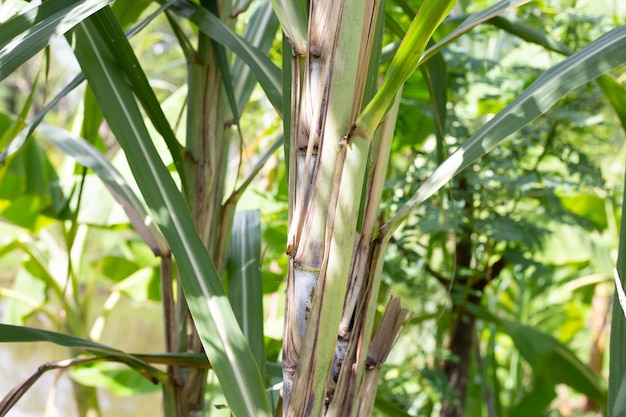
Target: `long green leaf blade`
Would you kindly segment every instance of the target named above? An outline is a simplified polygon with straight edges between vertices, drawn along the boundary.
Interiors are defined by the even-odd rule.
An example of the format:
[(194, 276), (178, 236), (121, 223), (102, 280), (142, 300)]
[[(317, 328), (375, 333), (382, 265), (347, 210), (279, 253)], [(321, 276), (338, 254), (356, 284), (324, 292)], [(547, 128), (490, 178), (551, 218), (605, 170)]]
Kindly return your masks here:
[[(276, 35), (278, 27), (278, 21), (269, 2), (267, 2), (258, 8), (247, 23), (243, 36), (249, 43), (257, 48), (264, 54), (268, 54)], [(257, 83), (256, 78), (251, 68), (240, 58), (236, 57), (233, 63), (233, 83), (238, 103), (238, 111), (240, 116), (248, 102), (254, 88)]]
[(368, 104), (356, 121), (355, 133), (364, 138), (371, 138), (375, 130), (382, 121), (393, 101), (396, 93), (413, 73), (419, 64), (421, 55), (431, 37), (441, 22), (453, 7), (455, 0), (425, 1), (411, 24), (383, 79), (380, 89)]
[(80, 22), (107, 5), (112, 0), (87, 0), (79, 2), (67, 0), (44, 2), (44, 3), (36, 9), (27, 13), (14, 17), (0, 26), (0, 80), (4, 79), (27, 60), (33, 56), (55, 39), (61, 36)]
[(222, 386), (227, 400), (234, 414), (244, 416), (269, 416), (269, 408), (259, 370), (234, 316), (212, 261), (198, 235), (186, 205), (172, 178), (161, 160), (150, 138), (125, 77), (115, 62), (98, 31), (89, 20), (76, 27), (75, 53), (100, 105), (104, 115), (123, 148), (137, 182), (154, 218), (171, 247), (177, 262), (185, 295), (208, 357)]
[(169, 248), (163, 236), (150, 219), (144, 207), (120, 173), (113, 166), (95, 147), (85, 140), (75, 137), (65, 130), (48, 125), (41, 125), (38, 129), (45, 139), (51, 143), (67, 155), (73, 158), (84, 166), (91, 169), (103, 181), (114, 197), (123, 207), (135, 229), (151, 248), (155, 254), (160, 256), (169, 252)]
[(261, 242), (260, 213), (257, 209), (236, 213), (234, 218), (232, 234), (227, 262), (228, 286), (228, 295), (235, 314), (260, 369), (263, 373), (265, 366), (265, 356), (263, 322), (263, 288), (260, 264), (261, 260)]
[(144, 369), (159, 376), (163, 373), (154, 368), (137, 358), (120, 350), (92, 341), (74, 336), (31, 327), (0, 324), (0, 343), (17, 343), (50, 342), (62, 346), (82, 349), (97, 356), (112, 357), (127, 364), (135, 369)]
[(182, 154), (183, 150), (166, 118), (155, 94), (126, 36), (110, 8), (106, 8), (93, 16), (93, 20), (102, 37), (111, 41), (106, 43), (115, 57), (122, 71), (126, 76), (135, 93), (153, 124), (165, 141), (179, 175), (184, 189), (186, 190), (186, 184), (183, 159)]
[(425, 62), (450, 43), (478, 25), (484, 22), (494, 18), (503, 13), (513, 8), (515, 8), (529, 2), (531, 0), (503, 0), (491, 6), (470, 15), (453, 31), (443, 39), (427, 49), (421, 57), (419, 62)]
[(442, 163), (389, 222), (381, 228), (381, 232), (386, 240), (405, 218), (419, 205), (435, 193), (459, 172), (486, 154), (504, 139), (543, 114), (561, 98), (574, 89), (591, 81), (614, 68), (626, 62), (626, 25), (611, 31), (545, 72), (527, 89), (492, 119), (484, 125), (456, 151)]

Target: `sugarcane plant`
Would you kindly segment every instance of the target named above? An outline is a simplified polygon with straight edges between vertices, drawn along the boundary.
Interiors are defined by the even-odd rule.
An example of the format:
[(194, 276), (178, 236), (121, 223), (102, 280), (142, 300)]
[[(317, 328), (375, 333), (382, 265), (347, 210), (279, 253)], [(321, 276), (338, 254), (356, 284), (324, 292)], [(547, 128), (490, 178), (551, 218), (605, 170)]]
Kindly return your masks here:
[[(27, 122), (28, 107), (3, 139), (0, 160), (7, 165), (37, 129), (44, 138), (100, 177), (126, 211), (133, 226), (162, 260), (162, 290), (167, 354), (156, 357), (129, 354), (82, 338), (23, 327), (1, 326), (0, 341), (51, 341), (93, 355), (93, 359), (119, 361), (163, 386), (164, 416), (187, 416), (201, 411), (208, 367), (216, 375), (230, 412), (237, 416), (366, 416), (372, 413), (380, 372), (407, 315), (397, 298), (387, 299), (385, 313), (379, 314), (380, 283), (386, 244), (409, 214), (457, 174), (511, 134), (539, 116), (571, 90), (598, 77), (626, 62), (626, 28), (613, 30), (544, 73), (529, 88), (480, 129), (436, 169), (409, 200), (387, 219), (379, 211), (403, 85), (418, 67), (429, 84), (439, 137), (445, 134), (445, 87), (437, 83), (436, 67), (429, 64), (442, 48), (475, 26), (527, 1), (505, 0), (451, 24), (454, 30), (444, 31), (436, 44), (432, 39), (453, 8), (454, 0), (424, 1), (415, 13), (407, 2), (397, 2), (411, 20), (406, 31), (386, 15), (387, 5), (381, 0), (272, 0), (271, 5), (284, 33), (282, 73), (266, 56), (277, 26), (268, 4), (261, 4), (244, 37), (234, 33), (235, 18), (250, 5), (246, 2), (163, 0), (155, 12), (124, 33), (144, 10), (144, 2), (93, 0), (51, 0), (12, 16), (0, 25), (0, 81), (58, 37), (64, 34), (83, 72)], [(236, 204), (247, 184), (280, 143), (269, 148), (247, 178), (237, 181), (233, 192), (226, 193), (227, 164), (234, 137), (242, 143), (239, 118), (254, 86), (253, 75), (283, 121), (289, 191), (288, 266), (282, 362), (283, 372), (282, 405), (270, 408), (261, 350), (250, 351), (263, 337), (242, 322), (236, 299), (228, 299), (222, 283)], [(173, 130), (127, 38), (161, 14), (165, 15), (187, 61), (186, 133), (184, 139)], [(143, 202), (92, 144), (62, 129), (40, 124), (45, 115), (66, 93), (86, 79), (94, 110), (87, 133), (104, 118), (125, 154)], [(624, 110), (620, 84), (610, 78), (602, 84), (613, 107)], [(381, 67), (383, 38), (390, 32), (401, 40), (392, 46), (393, 58)], [(0, 403), (0, 411), (5, 414), (33, 381), (29, 381)], [(169, 365), (164, 372), (151, 366), (156, 361)], [(159, 153), (154, 142), (164, 143), (167, 151)], [(147, 118), (158, 134), (149, 133)], [(248, 315), (263, 316), (260, 309)]]
[[(433, 56), (448, 42), (477, 24), (523, 2), (502, 2), (470, 17), (439, 43), (424, 51), (433, 34), (454, 5), (454, 1), (424, 2), (416, 13), (378, 87), (377, 82), (384, 5), (376, 1), (310, 2), (272, 0), (292, 55), (284, 55), (283, 71), (291, 85), (290, 113), (284, 115), (289, 172), (290, 198), (289, 231), (287, 249), (289, 260), (283, 352), (283, 416), (323, 416), (371, 415), (379, 371), (397, 336), (406, 313), (392, 297), (376, 329), (376, 307), (385, 246), (396, 229), (417, 206), (431, 196), (456, 174), (478, 159), (504, 138), (543, 113), (568, 91), (603, 74), (607, 70), (624, 62), (624, 54), (614, 58), (606, 52), (624, 46), (624, 34), (617, 31), (600, 40), (602, 54), (594, 57), (592, 46), (547, 72), (521, 96), (483, 127), (442, 164), (392, 219), (381, 221), (378, 208), (389, 158), (398, 102), (403, 85), (416, 68)], [(445, 85), (443, 91), (431, 90), (440, 136), (445, 131), (441, 120), (445, 120)], [(613, 91), (624, 91), (614, 80), (603, 78)], [(585, 73), (583, 61), (593, 62), (591, 73)], [(524, 33), (536, 42), (537, 32)], [(610, 100), (619, 112), (619, 102)], [(426, 80), (430, 73), (423, 69)]]

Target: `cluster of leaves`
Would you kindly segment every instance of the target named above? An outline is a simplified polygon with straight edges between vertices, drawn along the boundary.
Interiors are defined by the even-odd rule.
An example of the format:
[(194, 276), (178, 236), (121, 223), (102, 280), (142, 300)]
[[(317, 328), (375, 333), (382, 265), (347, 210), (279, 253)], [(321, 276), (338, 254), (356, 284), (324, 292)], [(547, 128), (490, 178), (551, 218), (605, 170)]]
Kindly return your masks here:
[[(565, 381), (563, 375), (553, 375), (548, 383), (533, 361), (523, 341), (548, 339), (555, 334), (561, 342), (572, 344), (584, 358), (592, 347), (584, 322), (590, 318), (594, 287), (606, 285), (612, 274), (606, 244), (607, 232), (615, 243), (613, 209), (619, 206), (620, 183), (606, 182), (606, 167), (619, 162), (605, 158), (618, 145), (620, 126), (597, 86), (589, 85), (577, 89), (541, 119), (529, 125), (464, 172), (427, 204), (396, 235), (384, 266), (390, 286), (402, 286), (416, 313), (412, 331), (406, 337), (407, 356), (397, 357), (387, 373), (396, 381), (386, 381), (384, 391), (388, 401), (411, 398), (404, 406), (423, 415), (432, 415), (434, 405), (450, 394), (439, 366), (446, 357), (447, 330), (452, 324), (450, 303), (466, 297), (462, 278), (503, 260), (507, 266), (485, 290), (478, 316), (484, 319), (478, 330), (477, 361), (472, 360), (466, 413), (483, 416), (484, 406), (495, 407), (498, 415), (526, 415), (543, 411), (555, 396), (550, 385), (555, 379), (569, 384), (601, 402), (607, 394), (601, 386), (580, 382), (592, 375), (591, 370)], [(485, 25), (445, 51), (449, 97), (445, 145), (428, 135), (431, 109), (428, 95), (423, 97), (424, 79), (418, 74), (409, 82), (399, 117), (398, 147), (390, 181), (388, 211), (402, 205), (415, 192), (444, 156), (467, 140), (471, 133), (528, 87), (554, 57), (548, 54), (530, 62), (523, 58), (536, 49)], [(606, 24), (606, 19), (579, 16), (578, 20), (551, 21), (551, 33), (573, 48), (599, 34), (595, 30)], [(472, 241), (473, 269), (464, 272), (458, 264), (454, 243), (466, 238)], [(528, 23), (540, 24), (547, 16), (528, 6), (520, 11)], [(566, 238), (574, 242), (563, 251), (554, 246)], [(601, 272), (602, 278), (581, 283), (594, 272)], [(516, 324), (500, 327), (495, 316)], [(494, 403), (485, 406), (486, 391)], [(417, 351), (409, 347), (418, 341), (422, 348)], [(574, 248), (578, 253), (574, 258), (565, 252)], [(548, 390), (542, 400), (535, 393)], [(587, 232), (587, 242), (577, 239)], [(399, 386), (411, 391), (398, 392)]]

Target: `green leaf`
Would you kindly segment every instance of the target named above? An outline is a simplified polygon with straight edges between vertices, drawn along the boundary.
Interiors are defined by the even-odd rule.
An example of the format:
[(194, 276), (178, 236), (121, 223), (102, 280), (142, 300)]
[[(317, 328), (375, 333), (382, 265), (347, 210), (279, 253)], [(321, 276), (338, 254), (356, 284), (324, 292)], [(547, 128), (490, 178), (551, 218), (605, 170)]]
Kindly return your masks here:
[(536, 375), (547, 377), (554, 383), (564, 383), (600, 403), (606, 401), (606, 390), (602, 385), (599, 377), (586, 365), (579, 360), (574, 353), (552, 336), (542, 332), (535, 328), (506, 320), (499, 320), (506, 332), (513, 340), (518, 350), (531, 366)]
[[(73, 79), (47, 104), (43, 108), (19, 134), (15, 136), (9, 145), (0, 152), (0, 162), (5, 161), (10, 156), (22, 147), (48, 112), (81, 83), (85, 80), (84, 75), (80, 74)], [(85, 134), (87, 139), (92, 139), (98, 128), (100, 119), (98, 113), (91, 109), (91, 95), (87, 92), (85, 102), (85, 118), (87, 125), (83, 126), (85, 130), (82, 134)], [(150, 22), (161, 12), (160, 8), (137, 25), (128, 35), (130, 38), (142, 29)], [(59, 7), (65, 2), (61, 1), (48, 2), (45, 4), (54, 4)], [(4, 146), (5, 137), (0, 138), (0, 147)], [(167, 2), (162, 8), (167, 7)], [(38, 18), (45, 16), (43, 13)], [(26, 45), (18, 45), (22, 48)], [(0, 35), (5, 33), (0, 31)], [(27, 30), (27, 27), (21, 30)], [(4, 26), (0, 26), (4, 29)]]
[[(572, 55), (574, 52), (564, 44), (557, 41), (543, 32), (535, 28), (524, 25), (520, 23), (511, 21), (501, 16), (497, 16), (487, 22), (528, 42), (534, 43), (552, 51), (568, 56)], [(625, 132), (626, 132), (626, 90), (613, 76), (607, 74), (598, 78), (596, 81), (605, 94), (616, 113)]]
[(371, 138), (375, 130), (381, 122), (394, 100), (396, 93), (413, 73), (420, 63), (421, 55), (432, 35), (442, 21), (452, 8), (455, 2), (454, 0), (442, 0), (436, 1), (425, 1), (412, 22), (405, 36), (389, 66), (379, 90), (362, 112), (355, 123), (355, 133), (364, 138)]
[(8, 324), (23, 325), (26, 318), (34, 312), (45, 303), (46, 297), (46, 286), (44, 281), (35, 277), (32, 272), (25, 268), (20, 268), (17, 273), (13, 281), (12, 291), (22, 298), (18, 299), (7, 296), (3, 294), (6, 303), (3, 307), (3, 321)]
[(613, 297), (611, 321), (609, 375), (609, 391), (607, 408), (609, 417), (620, 417), (623, 415), (622, 410), (626, 409), (626, 355), (623, 354), (626, 352), (626, 312), (622, 304), (624, 300), (623, 290), (626, 283), (626, 215), (624, 215), (624, 207), (626, 207), (626, 193), (623, 193), (622, 202), (622, 213), (620, 223), (620, 234), (617, 263), (614, 273), (614, 277), (616, 281), (616, 291)]
[(240, 326), (261, 371), (265, 369), (264, 332), (263, 327), (264, 320), (263, 299), (263, 278), (261, 274), (261, 243), (260, 214), (257, 210), (236, 213), (233, 223), (233, 227), (227, 262), (228, 290), (228, 296)]
[(116, 0), (111, 7), (121, 27), (126, 28), (130, 25), (138, 21), (141, 15), (152, 2), (152, 0)]
[(509, 417), (519, 417), (538, 416), (542, 415), (547, 409), (556, 396), (555, 386), (554, 382), (546, 378), (539, 377), (534, 379), (532, 390), (523, 397), (519, 404), (512, 408), (509, 413)]
[(92, 145), (83, 139), (78, 138), (63, 129), (47, 125), (41, 125), (38, 129), (39, 133), (49, 142), (84, 166), (90, 168), (102, 180), (118, 203), (122, 206), (137, 232), (157, 255), (169, 252), (169, 248), (163, 236), (148, 215), (144, 206), (122, 176), (104, 156)]
[(605, 230), (608, 225), (608, 221), (605, 208), (606, 204), (605, 199), (597, 195), (578, 193), (580, 194), (558, 196), (563, 208), (590, 221), (599, 230)]
[(386, 416), (391, 417), (409, 417), (410, 415), (405, 411), (401, 409), (397, 406), (379, 395), (377, 395), (374, 405), (375, 408)]
[(503, 13), (513, 8), (515, 8), (529, 2), (531, 0), (503, 0), (491, 6), (470, 15), (453, 31), (443, 39), (427, 49), (420, 59), (421, 64), (426, 61), (436, 54), (447, 45), (478, 25)]
[(308, 2), (304, 0), (271, 0), (273, 8), (282, 26), (285, 35), (289, 42), (299, 54), (304, 54), (307, 49), (308, 16), (309, 10)]
[(624, 375), (618, 380), (619, 384), (615, 390), (616, 394), (612, 402), (612, 406), (609, 410), (609, 416), (616, 417), (626, 415), (626, 375)]
[(579, 51), (543, 73), (536, 81), (505, 108), (485, 124), (455, 152), (443, 162), (421, 186), (391, 220), (382, 227), (381, 232), (386, 240), (391, 234), (415, 208), (435, 193), (459, 172), (486, 154), (503, 140), (543, 114), (561, 98), (574, 89), (591, 81), (614, 68), (626, 62), (626, 26), (621, 26), (609, 32)]
[(148, 372), (148, 374), (162, 382), (167, 382), (167, 375), (155, 368), (147, 364), (135, 357), (122, 351), (99, 343), (73, 336), (25, 326), (16, 326), (4, 324), (0, 324), (0, 343), (17, 343), (50, 342), (62, 346), (81, 349), (96, 356), (106, 358), (125, 363), (135, 369)]
[[(269, 2), (266, 3), (257, 8), (246, 24), (246, 26), (243, 36), (249, 43), (267, 55), (274, 41), (278, 27), (278, 21)], [(250, 66), (245, 65), (245, 62), (236, 55), (233, 65), (232, 73), (233, 77), (234, 93), (237, 98), (239, 116), (242, 112), (249, 100), (253, 90), (257, 83), (255, 75)]]
[(136, 371), (110, 362), (101, 362), (83, 365), (79, 365), (71, 368), (70, 373), (71, 378), (84, 386), (105, 388), (117, 395), (127, 397), (139, 394), (144, 394), (154, 392), (160, 389), (157, 385), (152, 383)]
[(92, 17), (95, 27), (100, 31), (102, 38), (109, 40), (105, 44), (110, 50), (121, 70), (126, 75), (128, 83), (141, 103), (151, 121), (164, 140), (169, 150), (182, 183), (183, 189), (187, 190), (183, 158), (183, 148), (178, 141), (167, 120), (156, 96), (127, 38), (110, 8), (104, 8)]
[(145, 126), (140, 112), (124, 75), (119, 68), (99, 32), (89, 20), (79, 25), (75, 31), (75, 53), (100, 105), (102, 112), (123, 148), (136, 181), (155, 220), (170, 245), (178, 266), (183, 289), (204, 347), (219, 380), (232, 411), (237, 415), (268, 416), (270, 412), (259, 370), (240, 329), (223, 289), (213, 263), (197, 233), (187, 207), (169, 172), (159, 157)]
[(57, 0), (45, 2), (40, 6), (23, 14), (14, 17), (0, 25), (0, 81), (5, 78), (27, 60), (33, 56), (51, 42), (62, 35), (89, 16), (106, 6), (112, 0), (87, 0), (79, 2), (72, 0)]
[[(13, 223), (35, 231), (46, 223), (41, 223), (41, 215), (57, 218), (64, 218), (64, 212), (67, 202), (60, 187), (58, 176), (44, 150), (38, 143), (32, 142), (22, 149), (20, 153), (15, 156), (0, 178), (0, 211), (4, 217)], [(7, 204), (1, 201), (7, 199)]]
[(122, 292), (135, 301), (160, 301), (161, 297), (160, 278), (158, 272), (153, 268), (145, 267), (136, 271), (125, 279), (114, 286), (113, 290)]
[(613, 77), (609, 74), (598, 78), (596, 81), (610, 102), (619, 119), (625, 134), (626, 132), (626, 89)]

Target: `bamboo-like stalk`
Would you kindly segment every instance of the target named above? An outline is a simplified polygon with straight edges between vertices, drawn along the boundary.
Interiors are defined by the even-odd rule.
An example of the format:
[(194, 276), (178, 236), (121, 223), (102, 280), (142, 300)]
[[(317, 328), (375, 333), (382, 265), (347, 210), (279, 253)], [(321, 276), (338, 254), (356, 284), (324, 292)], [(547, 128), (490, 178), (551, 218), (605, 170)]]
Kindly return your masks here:
[[(218, 274), (223, 275), (225, 264), (226, 250), (230, 237), (230, 227), (234, 213), (234, 207), (230, 207), (225, 214), (223, 204), (230, 140), (226, 125), (228, 114), (223, 94), (222, 79), (212, 40), (200, 32), (197, 51), (188, 57), (188, 85), (186, 162), (186, 172), (189, 185), (189, 204), (193, 219), (199, 234), (212, 257)], [(191, 412), (203, 409), (207, 370), (193, 368), (188, 370), (183, 389), (187, 396), (186, 401)], [(189, 325), (190, 333), (187, 345), (181, 343), (178, 349), (194, 352), (202, 352), (202, 344), (194, 325)], [(184, 303), (182, 297), (179, 302)]]
[(290, 257), (283, 357), (284, 379), (284, 416), (324, 415), (331, 401), (343, 351), (343, 344), (336, 343), (357, 235), (357, 221), (372, 139), (352, 135), (351, 129), (361, 108), (380, 3), (376, 0), (365, 1), (338, 1), (320, 1), (311, 3), (307, 51), (296, 50), (292, 62), (292, 86), (290, 178), (291, 189), (289, 242), (287, 251)]
[[(381, 25), (377, 28), (377, 20), (384, 10), (379, 0), (356, 0), (311, 2), (308, 23), (308, 41), (305, 49), (296, 41), (302, 28), (294, 28), (294, 22), (281, 22), (293, 49), (291, 72), (292, 89), (289, 131), (290, 207), (287, 254), (290, 258), (287, 283), (285, 333), (283, 342), (284, 416), (363, 416), (371, 414), (371, 397), (378, 377), (365, 377), (367, 371), (381, 365), (399, 332), (399, 325), (377, 329), (379, 343), (370, 351), (386, 237), (378, 233), (378, 211), (402, 85), (419, 64), (419, 57), (432, 33), (450, 9), (453, 1), (425, 4), (413, 23), (377, 94), (365, 106), (364, 91), (375, 79), (379, 61), (372, 59), (374, 47), (379, 53)], [(394, 300), (385, 323), (401, 323), (406, 313)], [(294, 2), (274, 0), (279, 17), (294, 13)], [(358, 224), (359, 213), (365, 213), (362, 224)]]

